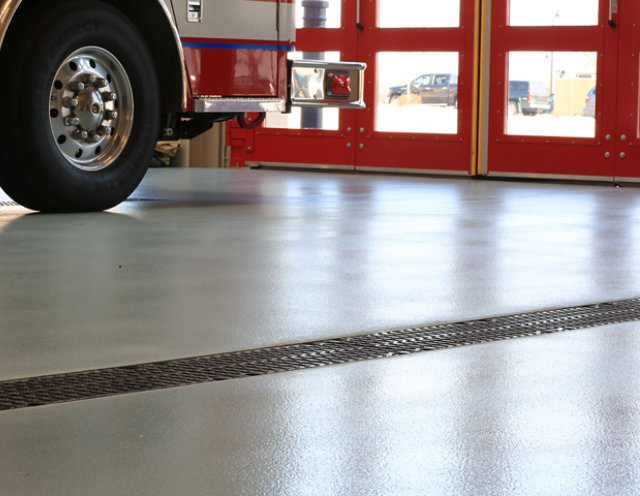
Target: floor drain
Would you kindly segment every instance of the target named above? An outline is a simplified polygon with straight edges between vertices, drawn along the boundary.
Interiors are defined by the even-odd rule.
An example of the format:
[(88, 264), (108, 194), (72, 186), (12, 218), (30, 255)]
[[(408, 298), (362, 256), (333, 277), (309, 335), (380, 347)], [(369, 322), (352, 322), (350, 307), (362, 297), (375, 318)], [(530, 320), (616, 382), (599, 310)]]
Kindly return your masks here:
[(176, 387), (202, 383), (345, 363), (516, 338), (574, 330), (640, 320), (640, 298), (619, 301), (537, 311), (479, 319), (396, 329), (367, 334), (286, 345), (127, 366), (10, 380), (0, 382), (0, 410), (14, 409)]
[[(127, 199), (122, 203), (127, 203), (134, 202), (132, 203), (145, 202), (157, 202), (164, 201), (159, 199), (153, 198), (136, 198), (132, 197)], [(9, 200), (7, 201), (0, 201), (0, 207), (21, 207), (21, 205), (14, 201)]]

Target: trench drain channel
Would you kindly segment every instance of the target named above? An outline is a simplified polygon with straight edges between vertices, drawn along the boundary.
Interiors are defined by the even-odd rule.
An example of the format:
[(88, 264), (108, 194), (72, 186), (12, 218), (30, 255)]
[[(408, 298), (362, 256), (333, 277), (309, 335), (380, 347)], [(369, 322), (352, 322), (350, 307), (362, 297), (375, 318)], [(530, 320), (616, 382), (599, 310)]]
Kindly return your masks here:
[(0, 410), (5, 410), (84, 400), (131, 393), (164, 389), (238, 378), (388, 357), (421, 352), (595, 327), (640, 320), (640, 298), (587, 305), (559, 308), (470, 320), (388, 330), (379, 332), (263, 348), (199, 356), (141, 364), (0, 381)]
[[(131, 197), (126, 199), (121, 203), (132, 203), (153, 202), (158, 202), (163, 200), (152, 198), (143, 198)], [(2, 200), (0, 203), (0, 208), (5, 207), (17, 207), (24, 208), (18, 203), (12, 200)]]

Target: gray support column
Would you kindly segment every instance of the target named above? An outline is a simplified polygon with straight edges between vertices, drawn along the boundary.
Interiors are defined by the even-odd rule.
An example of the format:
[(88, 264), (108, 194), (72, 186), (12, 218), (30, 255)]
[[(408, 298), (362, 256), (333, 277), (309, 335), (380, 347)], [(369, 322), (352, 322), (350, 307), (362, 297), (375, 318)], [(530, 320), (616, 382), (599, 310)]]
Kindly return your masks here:
[[(303, 28), (324, 28), (326, 25), (326, 10), (329, 4), (328, 0), (302, 0), (303, 14)], [(322, 129), (322, 109), (308, 108), (301, 108), (301, 128)], [(323, 60), (324, 56), (323, 52), (303, 52), (303, 58), (313, 60)]]

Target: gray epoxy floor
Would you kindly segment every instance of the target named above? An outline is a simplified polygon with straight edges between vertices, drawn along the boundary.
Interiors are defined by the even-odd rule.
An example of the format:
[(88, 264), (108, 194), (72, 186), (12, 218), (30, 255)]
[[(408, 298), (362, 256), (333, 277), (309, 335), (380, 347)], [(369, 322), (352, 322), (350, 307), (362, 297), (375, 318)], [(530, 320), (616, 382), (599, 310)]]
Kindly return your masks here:
[[(640, 189), (588, 186), (296, 172), (180, 169), (151, 171), (131, 200), (105, 214), (29, 215), (19, 207), (0, 206), (0, 379), (127, 364), (353, 334), (396, 327), (640, 296)], [(0, 412), (0, 495), (66, 494), (363, 495), (640, 494), (640, 322), (367, 362), (60, 405)]]

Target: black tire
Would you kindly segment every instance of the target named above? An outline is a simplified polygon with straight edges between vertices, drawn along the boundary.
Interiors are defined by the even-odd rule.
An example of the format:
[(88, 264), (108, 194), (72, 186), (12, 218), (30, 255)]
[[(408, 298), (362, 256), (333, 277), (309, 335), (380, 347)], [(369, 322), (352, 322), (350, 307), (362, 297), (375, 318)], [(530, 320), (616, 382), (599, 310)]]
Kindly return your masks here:
[(128, 197), (141, 181), (148, 167), (159, 131), (159, 102), (156, 72), (148, 47), (135, 25), (118, 10), (98, 0), (74, 0), (53, 5), (18, 19), (11, 29), (0, 54), (0, 91), (5, 103), (0, 122), (0, 187), (17, 202), (31, 209), (43, 211), (98, 211), (113, 207)]

